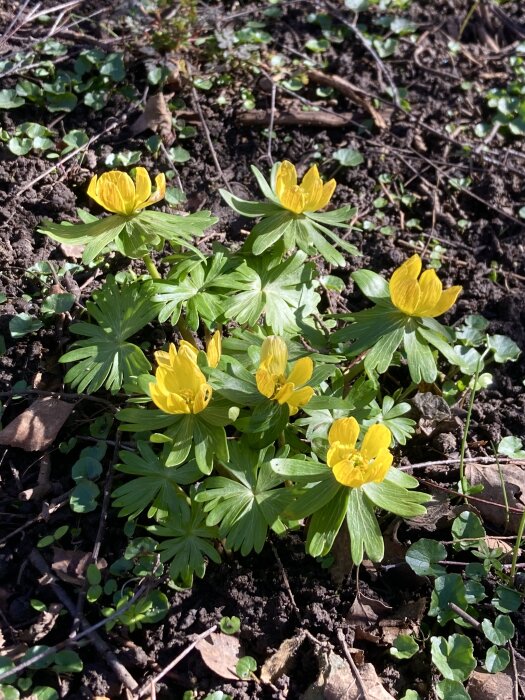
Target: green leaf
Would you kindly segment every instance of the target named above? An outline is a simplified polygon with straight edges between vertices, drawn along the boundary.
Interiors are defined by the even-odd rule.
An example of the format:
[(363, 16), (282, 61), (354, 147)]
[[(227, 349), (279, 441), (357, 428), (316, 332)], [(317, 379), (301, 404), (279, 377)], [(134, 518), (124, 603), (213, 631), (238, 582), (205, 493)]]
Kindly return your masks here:
[(89, 264), (110, 243), (116, 238), (125, 227), (126, 218), (118, 215), (113, 215), (90, 223), (73, 225), (45, 223), (39, 227), (38, 231), (61, 243), (76, 244), (87, 244), (82, 259), (84, 264)]
[(181, 466), (167, 467), (164, 462), (147, 443), (139, 441), (137, 446), (139, 453), (124, 451), (118, 453), (122, 462), (116, 465), (117, 470), (136, 477), (115, 489), (112, 494), (114, 501), (113, 505), (120, 509), (119, 516), (134, 519), (146, 508), (151, 508), (148, 512), (151, 518), (157, 511), (169, 512), (171, 517), (176, 518), (180, 512), (184, 510), (187, 502), (187, 497), (181, 486), (195, 483), (202, 475), (195, 462), (191, 461)]
[(236, 665), (235, 670), (240, 679), (246, 680), (250, 678), (252, 673), (256, 671), (257, 667), (257, 663), (255, 659), (249, 656), (244, 657), (240, 658)]
[(64, 293), (52, 294), (46, 297), (43, 302), (41, 308), (42, 313), (51, 315), (56, 314), (64, 313), (70, 310), (75, 301), (75, 295), (71, 293)]
[(495, 596), (490, 603), (499, 611), (504, 613), (515, 612), (518, 610), (521, 605), (521, 597), (518, 591), (501, 585), (496, 587)]
[(125, 68), (122, 53), (113, 52), (113, 53), (108, 54), (104, 61), (101, 65), (99, 69), (101, 75), (109, 77), (115, 82), (119, 82), (123, 80), (125, 76)]
[(432, 662), (446, 679), (461, 682), (467, 680), (471, 673), (475, 668), (477, 664), (473, 654), (473, 644), (471, 640), (464, 635), (458, 634), (452, 634), (446, 639), (443, 637), (431, 637), (431, 650)]
[(46, 91), (45, 98), (46, 109), (52, 113), (61, 111), (68, 112), (72, 111), (76, 106), (78, 102), (77, 96), (71, 92), (65, 92), (53, 94)]
[(170, 575), (174, 581), (188, 587), (192, 585), (194, 574), (203, 579), (208, 559), (220, 564), (220, 557), (213, 545), (213, 541), (218, 538), (218, 529), (205, 524), (205, 513), (200, 505), (192, 500), (190, 509), (188, 505), (178, 519), (170, 518), (148, 528), (155, 536), (167, 538), (159, 542), (158, 549), (163, 562), (171, 561), (170, 566)]
[(438, 682), (435, 688), (436, 694), (439, 700), (471, 700), (470, 696), (465, 689), (460, 681), (446, 679)]
[(417, 515), (422, 515), (426, 513), (426, 508), (421, 504), (430, 500), (430, 496), (418, 491), (411, 491), (388, 480), (385, 480), (380, 483), (368, 482), (361, 487), (368, 497), (375, 505), (388, 511), (404, 517), (413, 517)]
[(500, 441), (497, 448), (497, 454), (504, 455), (513, 458), (525, 458), (525, 451), (523, 448), (523, 443), (521, 439), (513, 436), (506, 436)]
[[(392, 363), (393, 355), (403, 339), (404, 333), (404, 328), (396, 328), (396, 329), (381, 336), (375, 343), (370, 351), (365, 358), (365, 368), (369, 371), (375, 370), (380, 374), (385, 373)], [(352, 353), (355, 353), (355, 349), (351, 347)]]
[(416, 330), (409, 331), (407, 328), (404, 333), (403, 342), (411, 378), (414, 383), (418, 384), (422, 382), (432, 383), (436, 380), (437, 374), (437, 367), (431, 349), (426, 343), (422, 342)]
[(83, 514), (91, 512), (98, 507), (97, 499), (100, 492), (99, 487), (91, 481), (86, 479), (81, 479), (74, 488), (70, 496), (70, 507), (74, 512)]
[[(246, 240), (245, 245), (246, 249), (256, 255), (260, 255), (272, 246), (278, 241), (285, 238), (287, 230), (293, 226), (295, 220), (293, 216), (289, 211), (280, 209), (277, 213), (266, 216), (257, 224), (254, 227)], [(286, 246), (287, 249), (292, 246)]]
[(363, 294), (375, 303), (379, 303), (386, 299), (390, 299), (389, 284), (382, 276), (370, 270), (364, 269), (355, 271), (351, 274), (351, 278), (357, 285)]
[(276, 205), (278, 204), (244, 200), (235, 196), (229, 192), (221, 188), (219, 192), (230, 208), (245, 217), (252, 218), (282, 213), (282, 207)]
[(53, 665), (52, 669), (57, 673), (80, 673), (83, 669), (83, 664), (77, 652), (70, 649), (65, 649), (56, 653), (53, 658)]
[(485, 667), (489, 673), (499, 673), (505, 670), (510, 662), (510, 653), (505, 649), (494, 645), (487, 650), (485, 660)]
[(350, 148), (337, 149), (332, 155), (332, 158), (340, 163), (341, 166), (346, 167), (356, 167), (364, 162), (364, 158), (361, 153), (357, 150)]
[(71, 476), (77, 482), (83, 479), (95, 480), (102, 474), (103, 468), (101, 462), (97, 459), (87, 456), (89, 457), (82, 457), (77, 460), (73, 466)]
[(31, 696), (31, 700), (59, 700), (59, 696), (55, 689), (47, 686), (36, 686), (32, 689)]
[(8, 149), (16, 156), (21, 156), (25, 155), (30, 152), (33, 147), (33, 140), (29, 138), (16, 136), (11, 138), (10, 138), (7, 144)]
[(231, 635), (236, 634), (240, 629), (241, 623), (239, 618), (235, 616), (230, 617), (223, 617), (219, 622), (219, 626), (221, 631), (226, 634)]
[(398, 659), (402, 660), (412, 658), (419, 650), (419, 646), (412, 636), (405, 634), (399, 634), (393, 642), (393, 646), (389, 650), (391, 655)]
[[(19, 690), (12, 686), (0, 684), (0, 697), (2, 697), (2, 700), (19, 700), (20, 696)], [(58, 700), (58, 695), (55, 693), (57, 700)]]
[(24, 312), (23, 312), (10, 319), (9, 324), (9, 328), (12, 338), (19, 338), (31, 333), (38, 331), (43, 325), (39, 319)]
[(0, 92), (0, 109), (12, 109), (17, 108), (23, 105), (26, 101), (22, 97), (18, 96), (14, 89), (2, 89)]
[(253, 550), (260, 553), (265, 543), (268, 530), (273, 525), (292, 499), (291, 489), (277, 488), (284, 482), (284, 477), (278, 476), (272, 471), (271, 462), (274, 451), (273, 447), (257, 452), (250, 449), (241, 442), (237, 441), (230, 446), (230, 460), (223, 463), (222, 471), (226, 476), (213, 477), (204, 481), (195, 497), (196, 501), (205, 503), (204, 509), (208, 514), (206, 521), (209, 526), (219, 525), (219, 534), (234, 551), (240, 550), (242, 555), (246, 555)]
[(493, 335), (488, 337), (487, 345), (494, 353), (494, 361), (498, 363), (503, 363), (509, 361), (516, 361), (521, 353), (521, 351), (517, 344), (510, 338), (504, 335)]
[(419, 576), (440, 576), (446, 573), (445, 568), (437, 562), (446, 560), (447, 554), (445, 546), (438, 541), (422, 538), (409, 547), (406, 554), (406, 560), (411, 569)]
[(352, 560), (357, 566), (362, 562), (365, 552), (372, 561), (382, 561), (384, 554), (384, 543), (381, 531), (374, 512), (374, 507), (361, 488), (350, 490), (350, 495), (347, 512), (347, 523), (350, 539)]
[(108, 276), (107, 280), (103, 287), (93, 294), (92, 301), (86, 302), (87, 309), (97, 323), (80, 322), (72, 325), (70, 330), (77, 335), (85, 336), (85, 339), (76, 341), (72, 346), (70, 351), (60, 358), (61, 363), (75, 363), (67, 372), (65, 381), (79, 392), (93, 393), (103, 385), (110, 391), (117, 391), (132, 377), (149, 372), (151, 365), (139, 347), (126, 341), (129, 337), (140, 330), (155, 317), (159, 306), (152, 301), (153, 288), (150, 282), (135, 282), (119, 287), (112, 276)]
[(347, 512), (350, 490), (346, 488), (338, 488), (331, 500), (321, 507), (317, 508), (313, 514), (308, 527), (306, 547), (307, 552), (313, 557), (322, 556), (328, 554), (338, 533)]
[(434, 585), (434, 589), (432, 593), (428, 615), (432, 617), (436, 617), (440, 625), (444, 625), (456, 617), (456, 613), (450, 609), (450, 603), (453, 603), (463, 610), (467, 610), (468, 604), (466, 596), (465, 584), (460, 574), (445, 574), (436, 578)]
[(483, 618), (481, 625), (486, 638), (493, 644), (501, 646), (505, 644), (512, 639), (515, 633), (515, 628), (509, 616), (505, 615), (498, 615), (493, 623), (487, 618)]
[(452, 527), (452, 534), (454, 541), (454, 548), (458, 550), (476, 549), (479, 545), (479, 540), (485, 538), (486, 533), (480, 518), (475, 514), (469, 511), (463, 511), (460, 515), (455, 518)]

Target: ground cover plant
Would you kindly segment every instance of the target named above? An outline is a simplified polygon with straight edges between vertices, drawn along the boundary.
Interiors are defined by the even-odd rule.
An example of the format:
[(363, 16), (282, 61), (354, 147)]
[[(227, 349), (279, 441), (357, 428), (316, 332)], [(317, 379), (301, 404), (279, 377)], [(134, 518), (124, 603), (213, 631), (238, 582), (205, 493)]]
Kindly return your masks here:
[(154, 2), (130, 6), (74, 1), (2, 8), (5, 51), (0, 60), (2, 221), (1, 454), (2, 533), (0, 537), (0, 695), (7, 698), (179, 697), (184, 698), (511, 698), (524, 693), (522, 543), (524, 530), (523, 257), (523, 152), (520, 93), (525, 32), (514, 2), (426, 3), (407, 0), (230, 3)]

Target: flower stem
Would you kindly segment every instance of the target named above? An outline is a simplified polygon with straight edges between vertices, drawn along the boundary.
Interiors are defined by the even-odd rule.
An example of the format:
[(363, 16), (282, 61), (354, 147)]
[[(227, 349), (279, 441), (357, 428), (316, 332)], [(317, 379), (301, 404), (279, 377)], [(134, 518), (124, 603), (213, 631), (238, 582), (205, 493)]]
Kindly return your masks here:
[(516, 537), (516, 541), (514, 547), (511, 566), (510, 577), (512, 582), (514, 583), (516, 574), (517, 562), (518, 557), (520, 552), (520, 546), (524, 531), (525, 527), (525, 510), (521, 517)]
[(145, 254), (142, 259), (146, 267), (149, 274), (152, 279), (161, 279), (161, 275), (156, 267), (154, 262), (149, 254)]
[[(197, 348), (196, 342), (185, 319), (181, 313), (178, 321), (176, 327), (183, 339), (190, 343)], [(162, 278), (150, 255), (146, 253), (142, 258), (142, 259), (152, 280), (157, 280)]]

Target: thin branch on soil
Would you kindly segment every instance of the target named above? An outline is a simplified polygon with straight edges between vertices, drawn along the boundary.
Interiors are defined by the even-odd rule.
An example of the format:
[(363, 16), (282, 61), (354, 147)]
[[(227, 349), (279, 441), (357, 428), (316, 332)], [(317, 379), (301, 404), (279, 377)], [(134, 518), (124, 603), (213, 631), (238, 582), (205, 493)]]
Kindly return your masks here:
[(219, 175), (229, 192), (232, 192), (231, 186), (224, 173), (220, 165), (210, 132), (200, 103), (196, 88), (194, 87), (191, 69), (188, 62), (187, 65), (187, 69), (191, 84), (191, 95), (194, 108), (198, 114), (210, 151), (215, 167)]
[(302, 623), (302, 618), (301, 614), (294, 597), (288, 578), (286, 571), (283, 565), (279, 555), (277, 549), (272, 541), (270, 541), (271, 547), (279, 568), (281, 576), (283, 580), (284, 586), (289, 597), (293, 608), (299, 622)]
[[(90, 559), (87, 563), (88, 565), (92, 563), (96, 564), (98, 560), (111, 499), (111, 490), (114, 473), (114, 467), (118, 458), (120, 445), (121, 433), (117, 430), (112, 458), (107, 473), (104, 485), (103, 498), (98, 528)], [(89, 584), (87, 576), (78, 595), (76, 612), (73, 620), (72, 631), (70, 636), (74, 636), (78, 631), (80, 627), (87, 591)]]
[(398, 90), (391, 73), (373, 47), (371, 43), (362, 33), (356, 25), (349, 21), (337, 11), (337, 7), (330, 2), (325, 2), (326, 7), (330, 10), (331, 14), (354, 34), (373, 58), (377, 65), (379, 70), (379, 74), (383, 74), (390, 86), (394, 103), (396, 107), (400, 107), (400, 100)]
[(367, 700), (369, 696), (368, 695), (365, 687), (360, 675), (358, 668), (353, 659), (347, 644), (343, 631), (339, 628), (337, 631), (337, 637), (343, 649), (343, 651), (348, 662), (354, 675), (355, 679), (361, 695), (364, 700)]
[[(136, 601), (147, 590), (147, 586), (144, 582), (139, 588), (131, 599), (111, 616), (94, 625), (90, 626), (86, 619), (82, 617), (81, 622), (83, 630), (74, 637), (47, 649), (6, 672), (0, 674), (0, 681), (12, 674), (18, 673), (38, 661), (56, 652), (60, 649), (77, 642), (82, 638), (86, 636), (110, 666), (119, 679), (128, 689), (133, 690), (138, 687), (138, 684), (128, 671), (118, 660), (108, 645), (95, 631), (100, 627), (106, 625), (110, 619), (118, 617)], [(43, 586), (47, 585), (51, 587), (55, 595), (64, 605), (72, 615), (75, 615), (75, 605), (60, 585), (46, 562), (38, 550), (33, 549), (29, 556), (29, 560), (32, 564), (43, 576), (39, 583)]]
[[(418, 478), (420, 483), (430, 488), (434, 488), (444, 492), (452, 494), (456, 497), (463, 498), (463, 494), (456, 490), (449, 488), (428, 480)], [(478, 496), (468, 495), (469, 500), (490, 505), (492, 507), (501, 508), (507, 510), (506, 505), (485, 499), (479, 498)], [(508, 506), (508, 511), (514, 513), (521, 515), (525, 512), (521, 509)]]
[(117, 127), (122, 126), (122, 120), (126, 118), (124, 114), (118, 119), (112, 120), (112, 123), (101, 132), (91, 137), (87, 143), (75, 149), (59, 160), (53, 165), (38, 176), (18, 189), (13, 195), (9, 195), (10, 198), (18, 197), (57, 169), (83, 151), (87, 150), (90, 147), (103, 136), (116, 129)]
[(205, 639), (217, 630), (217, 625), (213, 625), (204, 632), (197, 636), (191, 644), (172, 661), (158, 674), (154, 677), (148, 680), (137, 690), (133, 693), (132, 697), (138, 700), (149, 692), (151, 692), (151, 688), (173, 669), (177, 664), (191, 652), (201, 640)]
[(106, 405), (116, 411), (116, 407), (109, 401), (105, 399), (88, 394), (78, 394), (62, 392), (49, 391), (34, 389), (19, 389), (4, 392), (0, 392), (0, 398), (10, 398), (18, 396), (33, 395), (41, 396), (45, 397), (48, 396), (66, 400), (75, 400), (77, 404), (82, 400), (89, 400)]
[[(409, 471), (412, 469), (422, 468), (430, 466), (452, 465), (460, 463), (460, 457), (443, 460), (439, 460), (412, 464), (410, 465), (397, 467), (401, 471)], [(464, 458), (464, 463), (475, 463), (480, 462), (488, 465), (493, 464), (497, 464), (497, 460), (492, 456), (479, 456), (479, 457)], [(525, 459), (521, 458), (515, 458), (498, 456), (499, 463), (512, 463), (525, 468)]]
[(452, 602), (449, 602), (448, 607), (454, 612), (461, 618), (466, 622), (476, 629), (480, 629), (482, 624), (473, 617), (467, 613), (461, 608), (456, 604)]
[(13, 537), (19, 534), (29, 527), (42, 521), (47, 521), (50, 516), (66, 504), (73, 489), (71, 489), (49, 505), (46, 503), (43, 504), (41, 513), (25, 523), (7, 535), (0, 539), (0, 546)]
[[(336, 113), (327, 111), (311, 112), (303, 112), (291, 109), (286, 111), (276, 111), (273, 113), (269, 110), (254, 110), (238, 114), (237, 119), (238, 123), (244, 126), (265, 126), (270, 124), (275, 125), (315, 126), (321, 128), (339, 128), (352, 123), (353, 113)], [(274, 82), (272, 85), (278, 87)]]
[(511, 642), (509, 642), (509, 646), (511, 657), (512, 668), (513, 682), (513, 700), (519, 700), (519, 682), (517, 666), (516, 661), (516, 654), (513, 646)]

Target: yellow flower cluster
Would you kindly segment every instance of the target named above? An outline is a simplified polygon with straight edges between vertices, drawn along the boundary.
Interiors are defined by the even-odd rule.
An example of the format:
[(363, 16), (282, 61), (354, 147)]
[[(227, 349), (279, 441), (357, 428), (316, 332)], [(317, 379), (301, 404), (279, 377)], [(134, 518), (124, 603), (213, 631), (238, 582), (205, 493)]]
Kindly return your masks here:
[[(174, 344), (170, 344), (168, 352), (162, 351), (155, 352), (155, 356), (158, 366), (155, 374), (156, 382), (149, 385), (152, 401), (164, 412), (170, 414), (197, 414), (204, 410), (209, 403), (212, 395), (212, 389), (197, 364), (198, 349), (186, 341), (181, 340), (178, 351)], [(221, 353), (221, 335), (217, 330), (208, 343), (206, 353), (209, 367), (216, 367), (220, 359)]]
[(280, 404), (288, 404), (290, 415), (296, 414), (300, 407), (308, 404), (314, 393), (313, 387), (304, 386), (311, 378), (313, 371), (313, 361), (308, 357), (304, 357), (296, 361), (287, 376), (288, 350), (286, 344), (283, 339), (277, 336), (269, 336), (264, 341), (261, 348), (260, 364), (256, 374), (256, 382), (259, 392), (268, 398), (276, 401)]
[(281, 205), (286, 209), (296, 214), (300, 214), (304, 212), (314, 212), (326, 207), (332, 196), (336, 186), (336, 180), (332, 179), (323, 184), (316, 165), (312, 165), (298, 186), (297, 182), (297, 174), (295, 166), (288, 161), (283, 161), (279, 166), (276, 177), (275, 191)]
[(393, 460), (393, 456), (389, 449), (392, 437), (391, 432), (386, 426), (379, 424), (372, 425), (368, 430), (365, 435), (360, 448), (356, 450), (356, 445), (359, 435), (360, 429), (355, 417), (337, 419), (333, 423), (328, 434), (329, 446), (327, 457), (327, 464), (332, 470), (337, 481), (345, 486), (356, 488), (370, 482), (382, 482), (390, 468)]
[(165, 174), (158, 174), (155, 179), (156, 190), (152, 195), (152, 185), (150, 177), (146, 169), (138, 166), (135, 170), (135, 182), (127, 173), (120, 171), (112, 171), (102, 174), (99, 178), (96, 174), (91, 180), (87, 192), (96, 202), (108, 211), (125, 216), (129, 216), (140, 210), (157, 202), (164, 198), (166, 189)]
[(441, 282), (433, 269), (428, 269), (421, 274), (422, 263), (419, 255), (415, 254), (407, 260), (398, 268), (393, 273), (389, 283), (389, 289), (392, 302), (398, 309), (409, 316), (420, 317), (436, 317), (445, 313), (454, 305), (459, 294), (462, 290), (462, 286), (454, 286), (444, 290)]

